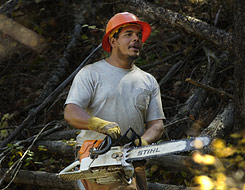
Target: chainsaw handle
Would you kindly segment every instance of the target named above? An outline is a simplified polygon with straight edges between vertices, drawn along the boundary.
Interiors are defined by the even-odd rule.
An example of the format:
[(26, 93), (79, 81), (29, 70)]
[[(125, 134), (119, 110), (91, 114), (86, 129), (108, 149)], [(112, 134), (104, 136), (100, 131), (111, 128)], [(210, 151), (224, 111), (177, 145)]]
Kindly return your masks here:
[[(137, 139), (139, 139), (139, 145), (137, 146), (141, 146), (142, 142), (141, 141), (141, 137), (130, 127), (125, 133), (124, 135), (123, 135), (113, 143), (112, 138), (108, 134), (102, 142), (97, 149), (93, 148), (90, 149), (90, 158), (92, 159), (97, 158), (98, 155), (100, 155), (104, 154), (109, 151), (111, 147), (116, 145), (122, 143), (121, 141), (123, 141), (127, 139), (127, 141), (132, 142), (135, 146), (134, 141)], [(130, 139), (128, 139), (127, 135), (131, 130), (132, 134), (132, 135)]]
[[(113, 142), (112, 146), (124, 146), (125, 144), (132, 143), (135, 145), (134, 142), (136, 139), (139, 139), (139, 145), (137, 146), (141, 146), (142, 142), (141, 144), (141, 138), (130, 126), (127, 131), (114, 142)], [(127, 135), (131, 132), (132, 133), (130, 137), (129, 139)]]
[[(109, 135), (107, 136), (106, 137), (99, 146), (98, 149), (90, 149), (90, 158), (92, 158), (92, 159), (98, 156), (99, 155), (103, 154), (109, 151), (112, 145), (112, 139)], [(101, 148), (103, 149), (100, 149)]]

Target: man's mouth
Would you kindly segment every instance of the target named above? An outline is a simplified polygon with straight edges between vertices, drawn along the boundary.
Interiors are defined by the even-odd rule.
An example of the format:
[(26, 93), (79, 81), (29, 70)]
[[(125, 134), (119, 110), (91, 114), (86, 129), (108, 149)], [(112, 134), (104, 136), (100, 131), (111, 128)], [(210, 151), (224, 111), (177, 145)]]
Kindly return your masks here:
[(140, 50), (140, 46), (137, 44), (132, 44), (134, 45), (130, 45), (129, 48), (130, 49), (134, 50), (135, 51), (139, 51)]

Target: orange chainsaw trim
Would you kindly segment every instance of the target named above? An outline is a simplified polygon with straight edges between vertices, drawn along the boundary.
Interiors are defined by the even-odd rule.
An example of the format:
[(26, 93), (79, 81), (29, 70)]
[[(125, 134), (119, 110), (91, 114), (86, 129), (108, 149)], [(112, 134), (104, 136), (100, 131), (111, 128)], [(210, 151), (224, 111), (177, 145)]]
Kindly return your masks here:
[(80, 161), (84, 158), (89, 157), (90, 153), (89, 150), (92, 148), (96, 148), (101, 144), (103, 140), (86, 140), (82, 145), (79, 151), (80, 158), (79, 156)]

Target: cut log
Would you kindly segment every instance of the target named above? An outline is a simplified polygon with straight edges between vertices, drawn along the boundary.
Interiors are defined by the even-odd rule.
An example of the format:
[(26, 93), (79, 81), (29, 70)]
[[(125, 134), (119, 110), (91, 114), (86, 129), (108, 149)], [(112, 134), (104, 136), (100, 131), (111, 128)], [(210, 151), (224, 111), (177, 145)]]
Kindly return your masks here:
[[(38, 186), (47, 187), (47, 189), (57, 189), (74, 190), (78, 190), (78, 188), (75, 183), (74, 181), (65, 181), (61, 179), (56, 175), (58, 174), (53, 173), (38, 171), (34, 171), (20, 170), (14, 180), (13, 183), (18, 184), (25, 184), (29, 185)], [(2, 177), (7, 170), (2, 168), (0, 170), (0, 177)], [(8, 182), (13, 178), (9, 176), (6, 179), (5, 177), (5, 181)]]

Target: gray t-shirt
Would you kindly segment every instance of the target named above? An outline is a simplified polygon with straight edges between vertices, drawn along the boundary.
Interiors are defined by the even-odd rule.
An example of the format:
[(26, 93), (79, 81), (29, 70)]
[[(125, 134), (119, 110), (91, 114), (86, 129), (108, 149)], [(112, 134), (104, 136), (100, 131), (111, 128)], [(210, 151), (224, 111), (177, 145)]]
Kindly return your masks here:
[[(160, 119), (166, 119), (163, 112), (159, 86), (157, 82), (153, 76), (143, 71), (134, 65), (131, 69), (122, 69), (107, 63), (104, 59), (93, 64), (88, 65), (81, 69), (74, 79), (65, 104), (73, 103), (79, 106), (88, 112), (90, 115), (95, 116), (108, 121), (112, 121), (118, 123), (121, 129), (121, 133), (124, 134), (129, 127), (132, 127), (138, 135), (143, 135), (145, 128), (145, 122)], [(82, 144), (84, 140), (99, 139), (103, 139), (105, 135), (89, 130), (81, 130), (80, 134), (77, 137), (78, 146)]]

